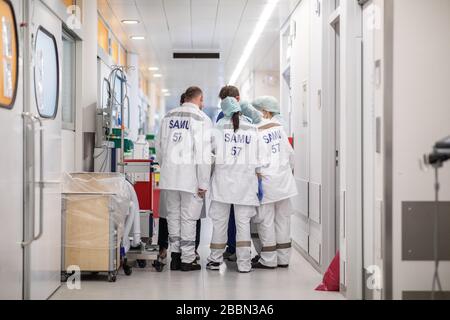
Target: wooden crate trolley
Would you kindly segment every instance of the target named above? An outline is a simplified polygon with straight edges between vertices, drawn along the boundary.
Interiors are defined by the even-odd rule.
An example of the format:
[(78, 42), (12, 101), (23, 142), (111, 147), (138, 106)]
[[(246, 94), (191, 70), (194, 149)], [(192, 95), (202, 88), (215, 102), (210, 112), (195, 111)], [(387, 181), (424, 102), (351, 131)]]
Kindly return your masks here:
[(107, 273), (109, 282), (115, 282), (120, 266), (120, 237), (123, 227), (123, 215), (125, 203), (119, 187), (124, 181), (122, 176), (115, 174), (81, 173), (67, 175), (72, 182), (66, 188), (70, 191), (63, 192), (62, 209), (62, 281), (66, 281), (70, 275), (77, 271), (84, 273)]

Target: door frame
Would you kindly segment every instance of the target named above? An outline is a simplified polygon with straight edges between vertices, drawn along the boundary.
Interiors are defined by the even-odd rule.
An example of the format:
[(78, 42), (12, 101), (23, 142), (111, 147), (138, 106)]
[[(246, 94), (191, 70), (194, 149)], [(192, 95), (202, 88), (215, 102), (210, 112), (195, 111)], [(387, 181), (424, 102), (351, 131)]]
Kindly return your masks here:
[[(12, 299), (19, 300), (23, 298), (23, 250), (22, 248), (23, 236), (23, 135), (24, 123), (26, 119), (23, 116), (23, 67), (21, 61), (23, 54), (23, 43), (21, 35), (21, 29), (19, 24), (23, 17), (22, 0), (10, 0), (4, 2), (12, 11), (12, 17), (16, 35), (13, 40), (16, 41), (16, 78), (13, 84), (14, 88), (13, 96), (9, 97), (12, 102), (8, 105), (3, 105), (0, 109), (0, 118), (2, 118), (2, 138), (8, 141), (3, 148), (11, 148), (10, 152), (4, 155), (0, 161), (3, 169), (7, 171), (0, 183), (2, 195), (11, 201), (5, 201), (1, 200), (4, 206), (0, 210), (4, 210), (1, 215), (6, 215), (2, 222), (0, 240), (0, 246), (5, 254), (4, 258), (9, 261), (3, 265), (1, 275), (2, 289), (0, 295), (3, 299)], [(12, 135), (10, 139), (7, 135)], [(6, 233), (3, 229), (7, 229)]]
[(384, 183), (382, 232), (383, 278), (383, 284), (382, 297), (386, 300), (391, 300), (394, 298), (393, 291), (393, 119), (394, 115), (393, 110), (394, 103), (393, 99), (394, 67), (394, 0), (385, 0), (383, 11), (383, 34), (384, 50), (383, 54), (384, 66), (382, 66), (383, 78), (383, 102), (384, 106), (383, 111), (383, 149)]
[[(323, 1), (324, 23), (324, 84), (324, 96), (326, 107), (335, 105), (334, 91), (335, 49), (333, 23), (339, 19), (340, 25), (341, 76), (340, 145), (340, 186), (341, 190), (337, 190), (335, 173), (336, 167), (336, 149), (334, 144), (336, 125), (335, 120), (336, 114), (332, 107), (324, 108), (324, 168), (324, 212), (328, 212), (327, 225), (323, 227), (326, 246), (324, 252), (324, 260), (330, 260), (335, 246), (335, 207), (336, 194), (340, 195), (340, 239), (341, 267), (346, 261), (345, 270), (341, 270), (341, 276), (345, 283), (341, 290), (350, 299), (361, 299), (363, 275), (362, 270), (362, 152), (362, 98), (361, 77), (362, 71), (361, 58), (362, 9), (358, 0), (350, 1), (341, 1), (338, 9), (333, 1)], [(347, 279), (343, 279), (344, 271)]]
[(337, 192), (336, 183), (336, 149), (336, 117), (338, 116), (334, 107), (336, 104), (336, 85), (335, 81), (336, 73), (335, 32), (331, 26), (329, 17), (333, 15), (338, 18), (337, 13), (331, 2), (323, 2), (323, 25), (323, 76), (323, 104), (326, 106), (334, 106), (329, 108), (323, 108), (323, 142), (322, 146), (323, 160), (322, 168), (323, 174), (323, 196), (322, 203), (324, 215), (323, 216), (323, 252), (324, 268), (326, 268), (336, 255), (336, 251), (339, 246), (337, 242), (338, 236), (336, 228), (337, 223), (336, 196)]

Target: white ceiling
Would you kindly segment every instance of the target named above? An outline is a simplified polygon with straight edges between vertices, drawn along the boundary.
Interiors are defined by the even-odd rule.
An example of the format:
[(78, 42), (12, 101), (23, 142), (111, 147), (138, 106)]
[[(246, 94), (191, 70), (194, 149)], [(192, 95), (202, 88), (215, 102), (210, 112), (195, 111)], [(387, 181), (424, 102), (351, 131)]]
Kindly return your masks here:
[[(180, 95), (189, 85), (198, 85), (205, 91), (207, 107), (217, 107), (217, 96), (220, 89), (230, 78), (268, 0), (98, 0), (99, 10), (101, 14), (109, 24), (120, 41), (130, 50), (139, 54), (141, 70), (151, 75), (148, 66), (158, 66), (164, 78), (156, 80), (161, 88), (168, 88), (172, 96), (167, 98), (168, 107), (177, 105)], [(267, 25), (242, 76), (251, 71), (271, 71), (279, 69), (279, 30), (300, 0), (280, 0), (278, 6)], [(172, 56), (174, 51), (220, 51), (221, 60), (174, 60)], [(121, 20), (135, 19), (141, 22), (136, 25), (123, 25)], [(146, 37), (145, 41), (129, 40), (132, 35), (142, 35)]]

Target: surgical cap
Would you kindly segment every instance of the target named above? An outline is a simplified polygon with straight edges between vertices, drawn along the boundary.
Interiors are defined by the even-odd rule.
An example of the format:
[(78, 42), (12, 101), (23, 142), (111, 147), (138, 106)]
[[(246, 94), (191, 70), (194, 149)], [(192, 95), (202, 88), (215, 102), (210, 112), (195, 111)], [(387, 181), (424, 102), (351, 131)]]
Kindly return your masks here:
[(221, 106), (223, 112), (226, 117), (232, 117), (235, 113), (242, 112), (242, 111), (241, 107), (239, 103), (235, 98), (229, 97), (222, 101)]
[(280, 106), (278, 101), (275, 97), (269, 96), (264, 96), (256, 99), (252, 104), (257, 110), (270, 112), (274, 114), (279, 114), (281, 113)]
[(253, 124), (259, 124), (262, 120), (262, 113), (257, 110), (256, 110), (254, 106), (247, 102), (242, 102), (241, 105), (241, 107), (243, 115), (251, 119)]

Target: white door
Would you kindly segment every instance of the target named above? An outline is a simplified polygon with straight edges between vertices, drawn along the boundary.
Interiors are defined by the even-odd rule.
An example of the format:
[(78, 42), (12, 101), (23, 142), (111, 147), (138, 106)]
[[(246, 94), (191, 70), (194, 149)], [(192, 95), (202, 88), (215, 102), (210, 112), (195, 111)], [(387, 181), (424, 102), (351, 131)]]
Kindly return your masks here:
[(0, 93), (0, 136), (2, 149), (0, 159), (0, 283), (0, 300), (8, 299), (15, 300), (22, 299), (23, 284), (22, 279), (23, 252), (21, 244), (23, 239), (23, 122), (22, 114), (23, 110), (22, 78), (18, 54), (22, 52), (18, 42), (17, 24), (22, 18), (19, 0), (8, 1), (0, 0), (0, 7)]
[(377, 41), (378, 34), (382, 32), (379, 1), (370, 0), (363, 6), (363, 124), (363, 179), (364, 183), (363, 210), (363, 255), (364, 269), (366, 276), (364, 287), (366, 299), (381, 299), (382, 254), (381, 225), (383, 184), (382, 157), (382, 119), (380, 97), (381, 63)]
[(335, 55), (334, 82), (335, 86), (334, 95), (334, 100), (335, 104), (334, 108), (335, 120), (335, 154), (336, 158), (335, 179), (335, 235), (336, 251), (339, 251), (341, 247), (341, 229), (342, 225), (341, 220), (341, 178), (340, 180), (341, 170), (340, 166), (341, 162), (341, 138), (340, 140), (341, 132), (341, 59), (340, 26), (340, 22), (338, 21), (334, 24), (335, 36), (334, 42), (335, 46), (334, 51)]
[[(375, 201), (374, 197), (375, 193), (374, 170), (375, 138), (375, 130), (374, 89), (374, 51), (373, 43), (374, 39), (373, 30), (370, 20), (374, 17), (374, 7), (371, 0), (364, 6), (363, 13), (363, 94), (364, 98), (363, 103), (363, 149), (364, 177), (363, 214), (363, 221), (364, 255), (363, 259), (366, 278), (372, 271), (370, 270), (374, 263), (374, 237), (373, 233), (374, 223), (374, 207)], [(370, 299), (370, 290), (365, 285), (366, 299)]]
[(26, 209), (24, 222), (26, 240), (32, 242), (25, 248), (24, 263), (24, 299), (46, 299), (60, 287), (61, 245), (61, 136), (60, 83), (60, 51), (62, 47), (62, 25), (59, 19), (39, 0), (25, 1), (25, 9), (28, 14), (29, 27), (25, 42), (27, 59), (24, 63), (26, 70), (26, 78), (25, 105), (27, 110), (36, 120), (37, 126), (36, 131), (26, 137), (26, 182), (29, 187), (26, 194), (26, 201), (29, 205)]

